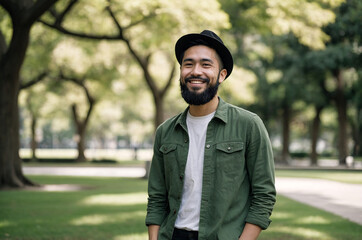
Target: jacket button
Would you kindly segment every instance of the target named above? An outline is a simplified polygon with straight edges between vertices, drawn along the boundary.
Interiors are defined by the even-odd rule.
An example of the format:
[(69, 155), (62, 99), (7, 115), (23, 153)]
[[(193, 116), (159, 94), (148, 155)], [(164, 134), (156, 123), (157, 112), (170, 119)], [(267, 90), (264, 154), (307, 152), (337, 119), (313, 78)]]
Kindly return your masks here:
[(185, 139), (184, 142), (187, 143), (188, 141), (188, 139)]
[(173, 214), (176, 214), (177, 213), (175, 209), (173, 212)]
[(231, 147), (228, 147), (227, 150), (230, 151), (231, 149)]
[(206, 147), (208, 149), (211, 147), (210, 144), (207, 144)]
[(183, 179), (183, 175), (180, 175), (179, 179), (180, 178), (181, 181)]

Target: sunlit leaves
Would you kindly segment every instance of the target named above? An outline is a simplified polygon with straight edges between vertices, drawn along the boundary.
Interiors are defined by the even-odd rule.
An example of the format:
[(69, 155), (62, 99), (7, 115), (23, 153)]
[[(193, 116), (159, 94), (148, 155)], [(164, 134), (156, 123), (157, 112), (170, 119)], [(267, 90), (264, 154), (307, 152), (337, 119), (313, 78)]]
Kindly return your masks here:
[(82, 47), (78, 46), (77, 42), (73, 41), (75, 40), (70, 39), (62, 42), (54, 49), (53, 54), (53, 59), (54, 63), (60, 67), (62, 67), (66, 66), (76, 73), (84, 74), (89, 67), (90, 67), (90, 63), (88, 60), (87, 54), (84, 51)]
[(320, 49), (324, 47), (324, 43), (330, 38), (321, 29), (321, 27), (335, 20), (335, 14), (330, 9), (325, 9), (315, 2), (295, 0), (283, 1), (285, 0), (268, 0), (268, 7), (267, 12), (271, 17), (271, 22), (272, 32), (277, 35), (291, 32), (298, 37), (301, 43), (315, 49)]
[(235, 67), (232, 75), (227, 80), (223, 82), (220, 88), (220, 95), (224, 98), (229, 102), (240, 105), (245, 104), (250, 104), (255, 101), (255, 97), (252, 90), (252, 84), (255, 84), (256, 80), (256, 76), (252, 72), (245, 69)]
[(108, 5), (107, 0), (98, 0), (86, 1), (82, 0), (74, 6), (72, 10), (65, 19), (64, 26), (71, 29), (76, 30), (81, 30), (91, 34), (96, 33), (107, 34), (111, 34), (116, 32), (112, 21), (109, 17), (109, 14), (104, 10)]

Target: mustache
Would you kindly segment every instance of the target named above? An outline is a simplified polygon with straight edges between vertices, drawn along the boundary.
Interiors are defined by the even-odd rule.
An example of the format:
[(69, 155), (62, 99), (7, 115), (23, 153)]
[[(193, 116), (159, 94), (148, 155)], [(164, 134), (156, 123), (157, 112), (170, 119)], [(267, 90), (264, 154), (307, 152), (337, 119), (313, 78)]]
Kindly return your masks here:
[(190, 76), (190, 77), (185, 78), (185, 83), (190, 82), (192, 80), (199, 80), (203, 81), (207, 83), (208, 83), (211, 81), (207, 78), (198, 77), (194, 76)]

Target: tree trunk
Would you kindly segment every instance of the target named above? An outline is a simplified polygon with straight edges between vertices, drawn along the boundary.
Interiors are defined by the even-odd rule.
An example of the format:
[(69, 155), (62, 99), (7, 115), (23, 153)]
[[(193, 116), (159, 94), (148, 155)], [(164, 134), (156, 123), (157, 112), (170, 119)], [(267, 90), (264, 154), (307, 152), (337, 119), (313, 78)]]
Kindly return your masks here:
[(77, 146), (78, 152), (78, 156), (76, 160), (78, 162), (86, 162), (87, 160), (85, 154), (85, 131), (83, 126), (81, 131), (80, 129), (78, 132), (78, 137), (79, 135)]
[(310, 156), (311, 160), (311, 165), (312, 165), (316, 166), (317, 164), (318, 157), (317, 148), (317, 144), (319, 136), (320, 130), (320, 115), (323, 109), (323, 107), (321, 106), (316, 106), (315, 109), (315, 116), (313, 120), (311, 131), (311, 152)]
[(358, 157), (362, 156), (361, 138), (362, 134), (362, 110), (358, 105), (357, 109), (356, 118), (356, 123), (355, 121), (353, 125), (352, 123), (352, 134), (354, 142), (353, 151), (352, 155), (356, 157), (358, 156)]
[(19, 155), (19, 148), (20, 144), (19, 135), (19, 119), (18, 104), (19, 80), (19, 74), (21, 66), (24, 60), (26, 50), (28, 45), (29, 39), (30, 26), (18, 26), (14, 23), (13, 30), (13, 36), (9, 48), (4, 56), (0, 61), (0, 124), (1, 128), (0, 137), (0, 186), (5, 187), (21, 187), (32, 184), (23, 174), (21, 166), (21, 161)]
[(289, 107), (286, 103), (283, 107), (283, 114), (282, 118), (283, 130), (283, 137), (282, 150), (282, 154), (281, 159), (282, 163), (287, 164), (290, 159), (289, 145), (290, 143), (290, 116), (291, 112), (290, 105)]
[(37, 119), (34, 114), (31, 114), (31, 144), (30, 142), (32, 154), (31, 159), (31, 161), (36, 161), (37, 159), (36, 155), (37, 143), (36, 135)]
[(162, 122), (163, 124), (164, 118), (164, 101), (163, 96), (160, 95), (162, 94), (154, 93), (153, 94), (155, 105), (155, 115), (154, 122), (155, 130)]
[(338, 116), (338, 152), (339, 164), (342, 165), (346, 165), (346, 157), (348, 156), (347, 131), (347, 101), (344, 92), (344, 84), (342, 76), (342, 70), (338, 70), (334, 72), (334, 76), (336, 80), (337, 84), (336, 95), (335, 99)]
[(84, 153), (85, 151), (85, 136), (86, 122), (81, 121), (78, 115), (76, 105), (74, 104), (73, 103), (72, 108), (73, 118), (76, 130), (76, 140), (77, 144), (78, 156), (76, 160), (76, 162), (84, 162), (87, 160)]
[(362, 135), (362, 109), (360, 106), (357, 111), (357, 129), (358, 127), (357, 133), (358, 131), (357, 137), (355, 151), (355, 156), (362, 156), (362, 139), (361, 141)]
[(25, 58), (26, 51), (28, 47), (30, 31), (31, 27), (38, 18), (54, 4), (58, 0), (39, 0), (35, 2), (28, 0), (19, 1), (0, 0), (0, 4), (4, 10), (6, 10), (11, 18), (13, 27), (12, 35), (9, 47), (0, 39), (0, 114), (0, 124), (1, 128), (0, 133), (0, 187), (22, 187), (26, 185), (34, 185), (23, 174), (21, 166), (21, 161), (19, 155), (19, 148), (20, 144), (19, 135), (19, 123), (18, 100), (19, 87), (20, 87), (19, 78), (20, 70)]

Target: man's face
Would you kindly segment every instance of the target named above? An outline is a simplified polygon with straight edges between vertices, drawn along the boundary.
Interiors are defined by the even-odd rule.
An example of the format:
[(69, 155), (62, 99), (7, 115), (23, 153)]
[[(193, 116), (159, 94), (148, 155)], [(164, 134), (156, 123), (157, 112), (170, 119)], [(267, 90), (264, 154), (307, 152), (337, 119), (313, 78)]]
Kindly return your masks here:
[(182, 96), (188, 104), (195, 105), (201, 105), (205, 104), (215, 97), (219, 84), (226, 78), (226, 69), (220, 70), (220, 60), (215, 50), (203, 45), (198, 45), (188, 48), (185, 52), (181, 65), (180, 82), (181, 92)]

